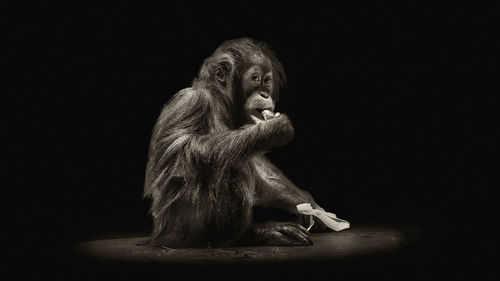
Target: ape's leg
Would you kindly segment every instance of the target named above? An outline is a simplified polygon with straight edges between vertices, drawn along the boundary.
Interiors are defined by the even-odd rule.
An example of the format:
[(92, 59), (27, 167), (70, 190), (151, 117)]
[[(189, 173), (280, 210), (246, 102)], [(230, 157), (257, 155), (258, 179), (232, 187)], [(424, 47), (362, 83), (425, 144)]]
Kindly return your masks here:
[[(295, 185), (275, 166), (263, 156), (253, 158), (253, 163), (255, 170), (256, 189), (255, 196), (255, 206), (258, 206), (279, 209), (297, 215), (297, 221), (305, 226), (310, 224), (309, 216), (305, 216), (298, 213), (296, 206), (303, 203), (310, 203), (313, 208), (323, 210), (315, 201), (309, 192), (300, 189)], [(326, 230), (327, 228), (321, 221), (315, 219), (314, 230)]]
[(295, 185), (275, 166), (263, 156), (253, 158), (252, 163), (254, 166), (256, 185), (256, 206), (262, 206), (273, 207), (293, 213), (297, 213), (296, 205), (303, 203), (310, 203), (315, 208), (321, 208), (315, 201), (309, 192), (300, 189)]

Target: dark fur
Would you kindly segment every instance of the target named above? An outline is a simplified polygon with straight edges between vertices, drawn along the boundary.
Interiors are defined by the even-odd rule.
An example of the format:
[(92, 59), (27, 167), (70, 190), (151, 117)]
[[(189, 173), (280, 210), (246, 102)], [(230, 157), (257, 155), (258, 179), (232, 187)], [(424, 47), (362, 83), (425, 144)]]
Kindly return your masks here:
[(146, 173), (144, 196), (152, 199), (151, 211), (154, 224), (151, 240), (152, 244), (172, 247), (225, 246), (251, 239), (256, 243), (264, 239), (256, 237), (252, 216), (252, 207), (256, 205), (270, 206), (294, 212), (296, 204), (307, 202), (317, 205), (309, 194), (299, 189), (262, 155), (269, 150), (274, 146), (286, 144), (293, 136), (293, 127), (286, 116), (251, 125), (246, 124), (242, 106), (248, 97), (244, 96), (240, 88), (242, 72), (249, 66), (248, 57), (257, 54), (267, 57), (271, 61), (274, 80), (272, 92), (273, 99), (277, 101), (279, 88), (285, 83), (284, 69), (271, 50), (263, 43), (244, 38), (225, 42), (203, 64), (192, 86), (175, 94), (164, 107), (153, 130)]

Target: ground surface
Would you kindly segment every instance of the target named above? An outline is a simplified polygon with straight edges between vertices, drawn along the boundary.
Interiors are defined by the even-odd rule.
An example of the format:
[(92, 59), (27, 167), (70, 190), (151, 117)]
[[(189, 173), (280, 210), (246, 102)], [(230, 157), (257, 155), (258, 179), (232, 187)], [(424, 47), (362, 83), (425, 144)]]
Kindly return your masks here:
[(423, 236), (419, 228), (353, 224), (353, 228), (339, 232), (313, 233), (312, 238), (314, 245), (309, 247), (288, 247), (266, 246), (247, 247), (174, 249), (138, 245), (147, 238), (142, 236), (87, 241), (76, 244), (75, 253), (79, 260), (68, 271), (72, 272), (72, 278), (82, 278), (88, 280), (118, 278), (145, 280), (150, 279), (170, 279), (174, 276), (183, 280), (204, 280), (208, 278), (238, 280), (244, 279), (253, 280), (267, 279), (274, 280), (311, 280), (321, 276), (326, 276), (338, 278), (379, 277), (386, 279), (419, 279), (427, 276), (422, 267), (426, 262), (420, 258), (422, 254), (419, 244)]
[(375, 227), (355, 227), (355, 228), (338, 232), (316, 233), (312, 234), (313, 246), (295, 247), (262, 246), (254, 247), (212, 248), (175, 249), (146, 246), (140, 244), (146, 237), (123, 238), (89, 241), (78, 244), (78, 252), (87, 256), (112, 261), (145, 262), (156, 262), (174, 264), (235, 263), (259, 263), (337, 259), (360, 256), (367, 254), (382, 253), (398, 249), (404, 241), (404, 232), (393, 228)]

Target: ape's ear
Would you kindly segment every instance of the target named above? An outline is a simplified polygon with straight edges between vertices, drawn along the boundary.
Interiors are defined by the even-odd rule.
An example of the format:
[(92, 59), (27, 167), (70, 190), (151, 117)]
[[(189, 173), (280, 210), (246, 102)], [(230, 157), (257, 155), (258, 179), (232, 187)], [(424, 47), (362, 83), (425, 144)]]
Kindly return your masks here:
[(229, 62), (227, 62), (223, 61), (216, 66), (215, 73), (214, 75), (217, 80), (221, 82), (227, 82), (227, 80), (231, 75), (231, 68), (232, 68)]
[(234, 76), (235, 69), (234, 58), (229, 54), (223, 54), (219, 55), (214, 55), (206, 59), (202, 66), (198, 75), (198, 78), (203, 81), (211, 83), (216, 82), (220, 83), (225, 87), (230, 84)]

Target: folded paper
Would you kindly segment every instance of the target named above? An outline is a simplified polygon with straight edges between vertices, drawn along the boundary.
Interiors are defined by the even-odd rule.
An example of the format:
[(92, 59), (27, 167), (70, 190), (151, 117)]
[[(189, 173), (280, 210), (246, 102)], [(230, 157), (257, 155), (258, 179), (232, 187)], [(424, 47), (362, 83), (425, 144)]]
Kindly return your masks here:
[(350, 224), (348, 221), (337, 218), (335, 214), (321, 210), (317, 209), (313, 209), (310, 203), (304, 203), (296, 206), (299, 213), (306, 215), (310, 215), (311, 217), (311, 224), (308, 229), (309, 230), (313, 226), (314, 222), (312, 216), (314, 216), (321, 220), (326, 226), (335, 231), (340, 231), (345, 229), (350, 228)]

